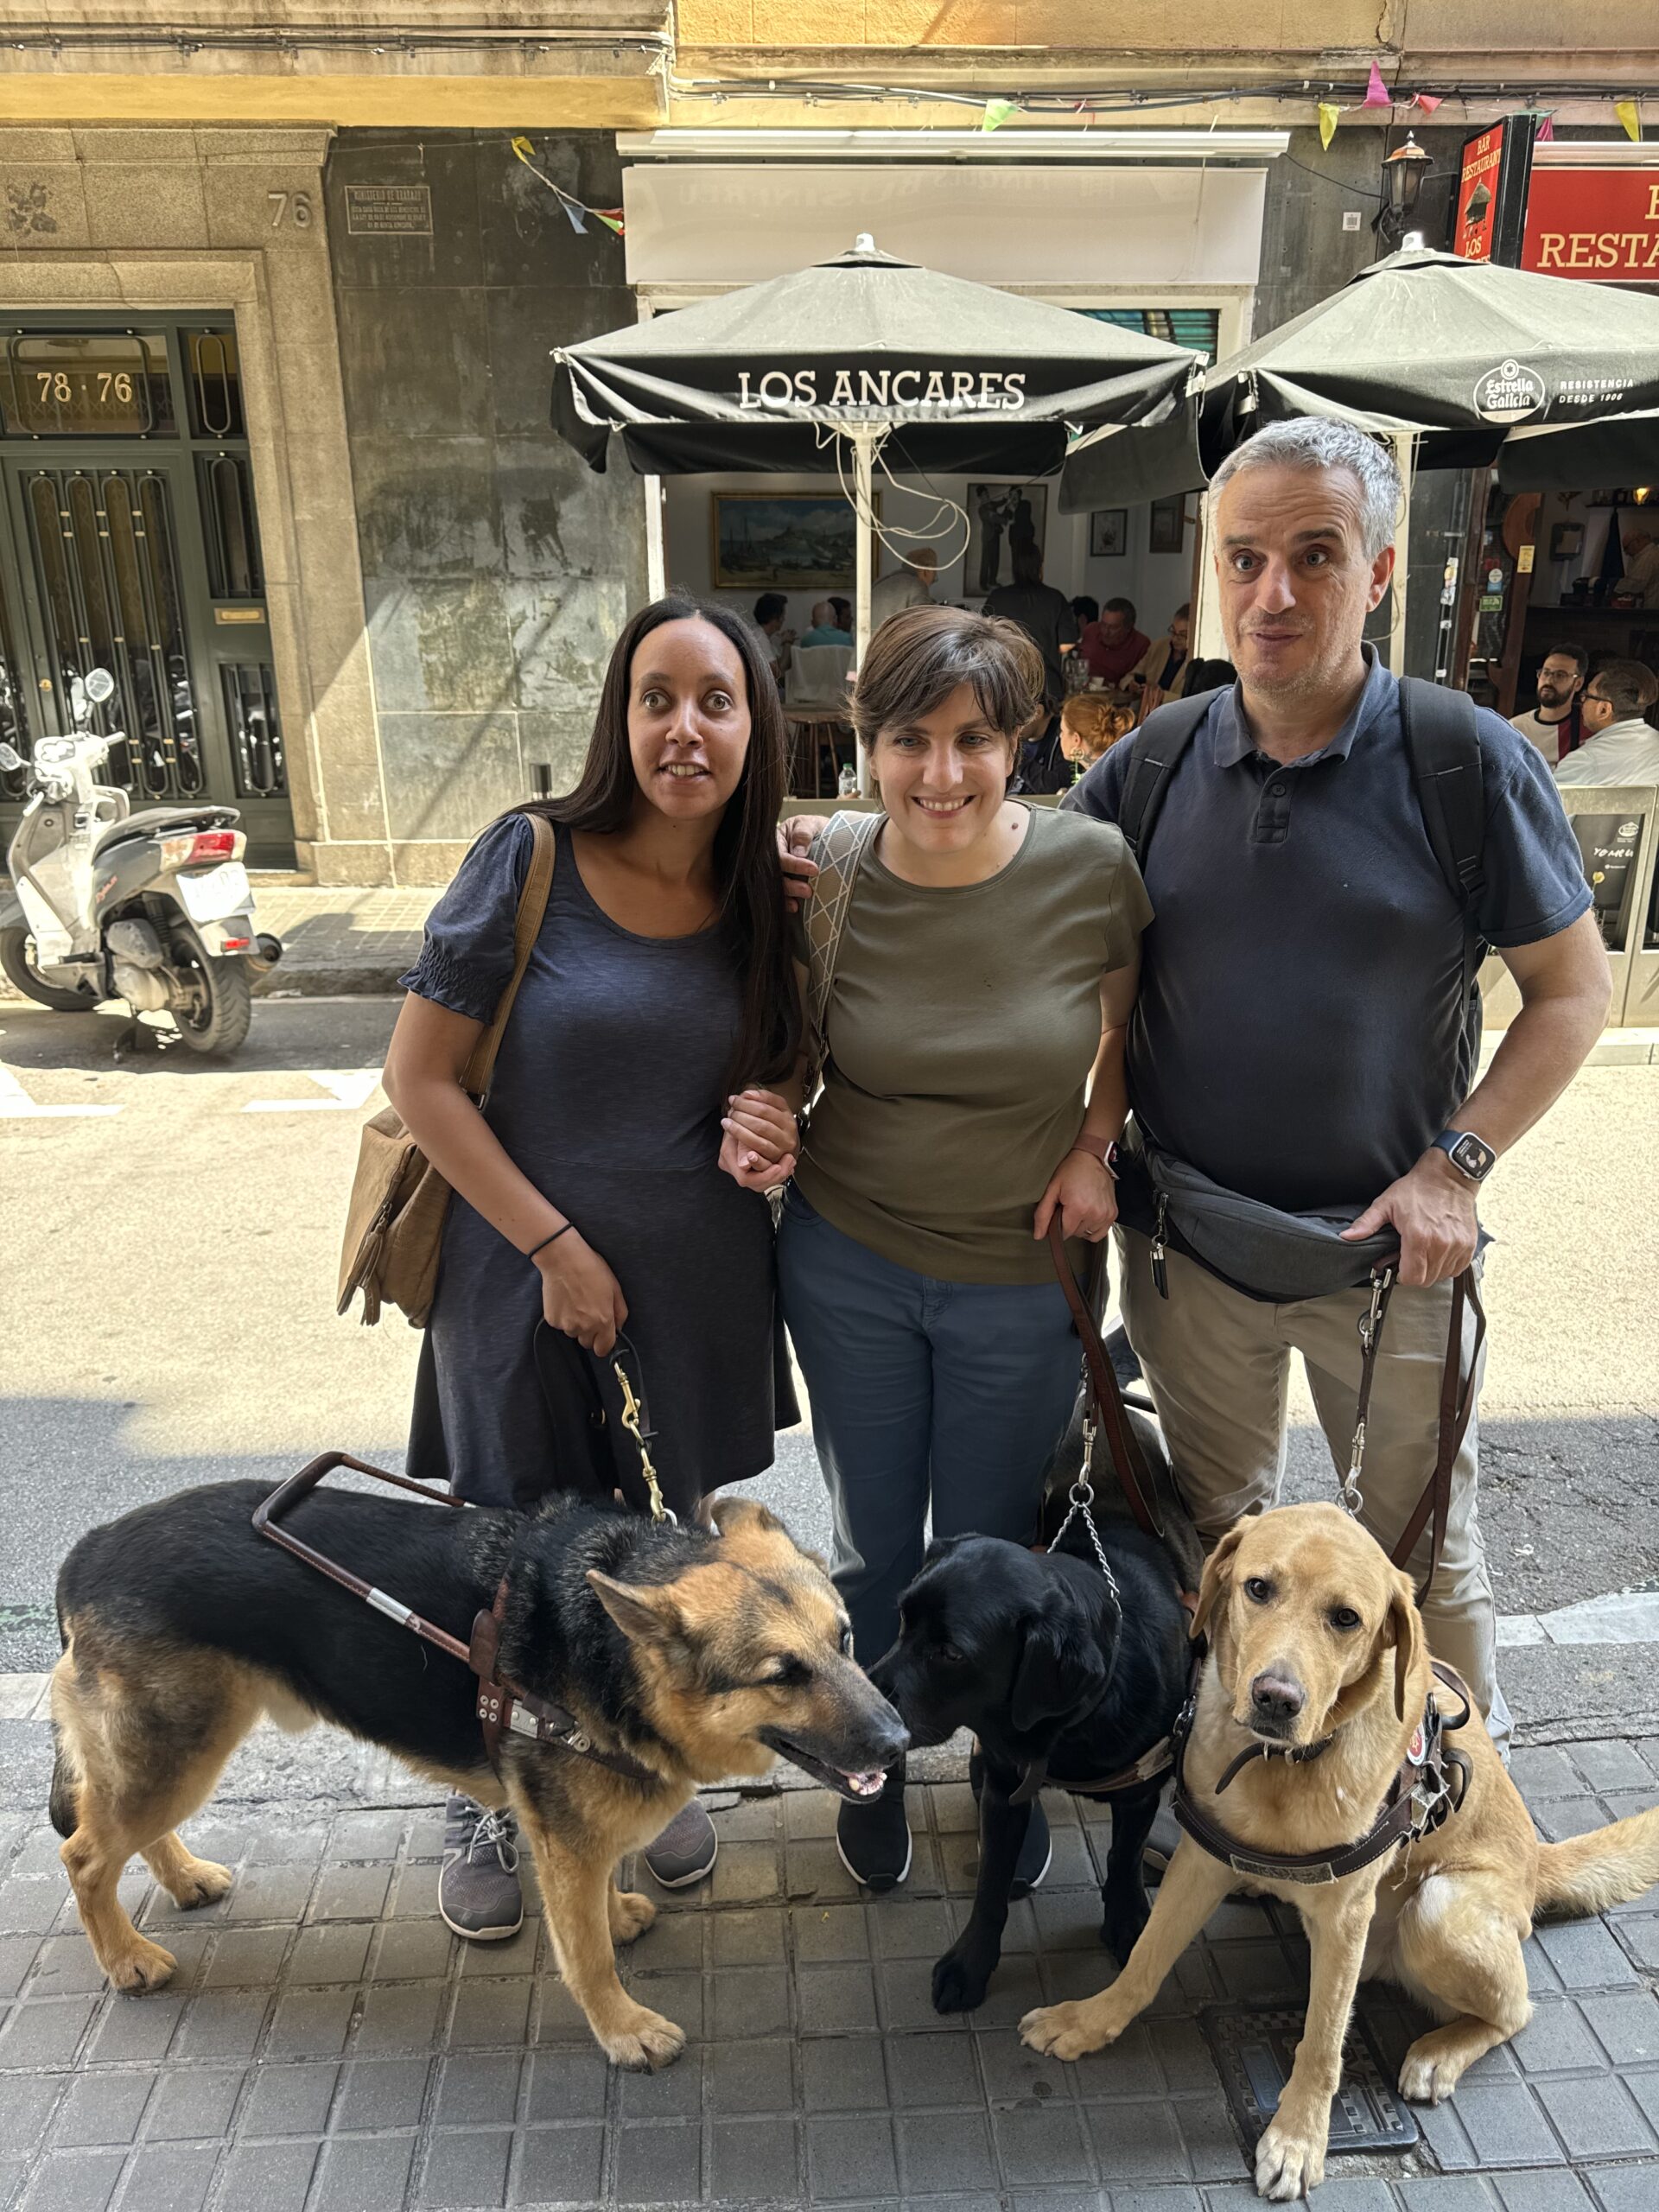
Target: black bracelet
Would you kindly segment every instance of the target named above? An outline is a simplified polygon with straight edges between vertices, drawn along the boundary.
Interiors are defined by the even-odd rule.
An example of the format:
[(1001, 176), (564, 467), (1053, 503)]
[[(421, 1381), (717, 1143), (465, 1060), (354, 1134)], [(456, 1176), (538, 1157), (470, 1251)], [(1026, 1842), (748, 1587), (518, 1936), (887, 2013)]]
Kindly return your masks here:
[(529, 1260), (533, 1261), (542, 1250), (574, 1227), (574, 1223), (567, 1221), (524, 1255)]

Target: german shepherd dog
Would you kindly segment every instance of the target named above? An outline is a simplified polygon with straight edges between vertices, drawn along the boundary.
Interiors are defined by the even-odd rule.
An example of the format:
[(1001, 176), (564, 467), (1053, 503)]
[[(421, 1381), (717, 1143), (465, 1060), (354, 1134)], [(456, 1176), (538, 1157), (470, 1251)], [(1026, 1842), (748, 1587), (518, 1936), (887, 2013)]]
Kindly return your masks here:
[(296, 1534), (461, 1640), (507, 1576), (499, 1669), (532, 1694), (563, 1704), (600, 1750), (625, 1753), (657, 1779), (639, 1781), (563, 1748), (502, 1734), (499, 1778), (489, 1766), (475, 1711), (478, 1681), (468, 1669), (255, 1532), (251, 1518), (268, 1486), (239, 1481), (197, 1488), (137, 1510), (83, 1536), (61, 1567), (56, 1600), (63, 1649), (50, 1692), (57, 1749), (50, 1809), (79, 1910), (99, 1964), (118, 1989), (149, 1991), (167, 1982), (176, 1961), (136, 1929), (116, 1894), (124, 1864), (137, 1852), (179, 1906), (205, 1905), (226, 1893), (231, 1872), (188, 1852), (175, 1830), (209, 1799), (229, 1755), (262, 1716), (296, 1732), (323, 1719), (394, 1753), (421, 1775), (516, 1814), (533, 1859), (560, 1972), (610, 2060), (636, 2071), (671, 2063), (684, 2045), (682, 2028), (629, 1997), (616, 1974), (614, 1949), (652, 1924), (654, 1904), (614, 1886), (618, 1859), (652, 1840), (704, 1781), (766, 1771), (779, 1754), (847, 1796), (874, 1796), (907, 1740), (897, 1716), (851, 1658), (849, 1619), (821, 1561), (801, 1551), (764, 1505), (734, 1496), (715, 1504), (718, 1535), (587, 1502), (557, 1499), (535, 1517), (484, 1509), (435, 1510), (347, 1491), (312, 1492), (284, 1519)]

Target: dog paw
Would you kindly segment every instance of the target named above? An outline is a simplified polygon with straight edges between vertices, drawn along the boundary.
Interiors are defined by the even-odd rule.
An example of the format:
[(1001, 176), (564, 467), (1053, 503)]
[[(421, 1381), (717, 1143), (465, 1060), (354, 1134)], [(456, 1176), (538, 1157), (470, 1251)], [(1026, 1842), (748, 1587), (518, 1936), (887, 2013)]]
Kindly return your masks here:
[(651, 2072), (673, 2063), (681, 2055), (686, 2040), (684, 2031), (669, 2019), (642, 2006), (634, 2012), (626, 2028), (601, 2037), (601, 2044), (612, 2063), (629, 2071)]
[(181, 1910), (192, 1910), (215, 1903), (223, 1897), (232, 1886), (233, 1872), (220, 1864), (194, 1859), (181, 1872), (175, 1884), (168, 1885), (174, 1901)]
[(1325, 2152), (1323, 2145), (1281, 2130), (1275, 2121), (1264, 2132), (1257, 2145), (1255, 2175), (1257, 2195), (1268, 2201), (1287, 2202), (1301, 2199), (1324, 2179)]
[(650, 1897), (639, 1892), (613, 1892), (609, 1908), (610, 1931), (613, 1942), (620, 1944), (631, 1943), (652, 1927), (657, 1916), (657, 1906)]
[(105, 1970), (114, 1988), (130, 1993), (144, 1993), (162, 1987), (171, 1979), (176, 1968), (176, 1959), (163, 1948), (143, 1937), (137, 1937), (130, 1948), (106, 1965)]
[(975, 2009), (983, 2002), (995, 1961), (987, 1963), (957, 1947), (942, 1956), (934, 1965), (931, 1985), (932, 2001), (936, 2012), (945, 2014)]
[(1073, 2000), (1027, 2012), (1019, 2024), (1022, 2044), (1039, 2052), (1067, 2061), (1075, 2060), (1116, 2039), (1111, 2031), (1103, 2031), (1092, 2017), (1090, 2002)]
[(1415, 2047), (1407, 2052), (1399, 2077), (1399, 2094), (1408, 2101), (1437, 2106), (1452, 2093), (1461, 2069), (1450, 2064), (1443, 2056)]

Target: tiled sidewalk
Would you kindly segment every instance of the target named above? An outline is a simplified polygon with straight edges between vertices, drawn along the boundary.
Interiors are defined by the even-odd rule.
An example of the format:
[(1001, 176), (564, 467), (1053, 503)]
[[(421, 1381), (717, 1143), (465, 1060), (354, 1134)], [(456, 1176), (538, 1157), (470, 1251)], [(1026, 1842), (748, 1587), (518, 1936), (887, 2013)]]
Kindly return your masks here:
[[(1223, 1999), (1301, 2000), (1306, 1959), (1285, 1911), (1235, 1902), (1185, 1958), (1154, 2012), (1111, 2051), (1069, 2068), (1023, 2050), (1014, 2025), (1030, 2004), (1091, 1992), (1111, 1970), (1096, 1940), (1098, 1825), (1051, 1793), (1056, 1860), (1042, 1891), (1014, 1909), (1006, 1958), (985, 2009), (967, 2019), (935, 2016), (927, 1998), (931, 1962), (963, 1919), (974, 1847), (968, 1790), (958, 1783), (916, 1792), (916, 1866), (904, 1893), (861, 1903), (828, 1838), (834, 1807), (817, 1791), (753, 1798), (719, 1815), (723, 1846), (709, 1893), (670, 1900), (624, 1968), (644, 1998), (684, 2024), (691, 2039), (679, 2064), (655, 2077), (610, 2072), (551, 1972), (538, 1920), (506, 1945), (461, 1946), (434, 1915), (439, 1822), (431, 1811), (347, 1812), (311, 1827), (276, 1805), (257, 1818), (193, 1823), (194, 1847), (238, 1865), (238, 1881), (224, 1904), (188, 1916), (130, 1872), (129, 1905), (180, 1957), (176, 1983), (153, 1998), (121, 1998), (104, 1989), (73, 1916), (48, 1829), (13, 1822), (0, 1901), (0, 2202), (31, 2212), (373, 2212), (526, 2205), (912, 2206), (938, 2212), (1233, 2212), (1256, 2201), (1197, 2014)], [(1419, 2113), (1427, 2149), (1407, 2158), (1339, 2159), (1315, 2201), (1324, 2212), (1655, 2212), (1659, 2195), (1659, 1891), (1605, 1921), (1548, 1928), (1529, 1947), (1538, 2014), (1519, 2041), (1475, 2067), (1450, 2106)], [(1524, 1787), (1547, 1832), (1573, 1832), (1659, 1796), (1659, 1745), (1603, 1743), (1516, 1757)], [(1388, 1992), (1370, 1992), (1363, 2008), (1392, 2065), (1415, 2029)]]

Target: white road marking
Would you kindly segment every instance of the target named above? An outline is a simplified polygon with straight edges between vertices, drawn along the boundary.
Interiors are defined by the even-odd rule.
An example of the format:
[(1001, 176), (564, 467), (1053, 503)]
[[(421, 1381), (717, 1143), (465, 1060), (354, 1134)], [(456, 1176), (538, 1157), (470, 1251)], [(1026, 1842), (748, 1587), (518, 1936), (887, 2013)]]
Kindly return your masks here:
[(324, 1099), (255, 1099), (245, 1103), (243, 1112), (296, 1112), (359, 1110), (379, 1084), (381, 1070), (375, 1069), (298, 1071), (332, 1095)]
[(1598, 1596), (1541, 1614), (1501, 1617), (1497, 1629), (1499, 1649), (1548, 1644), (1560, 1646), (1659, 1644), (1659, 1592), (1633, 1592)]
[(119, 1103), (41, 1104), (31, 1099), (16, 1077), (8, 1069), (0, 1066), (0, 1118), (59, 1118), (116, 1116), (124, 1109)]

